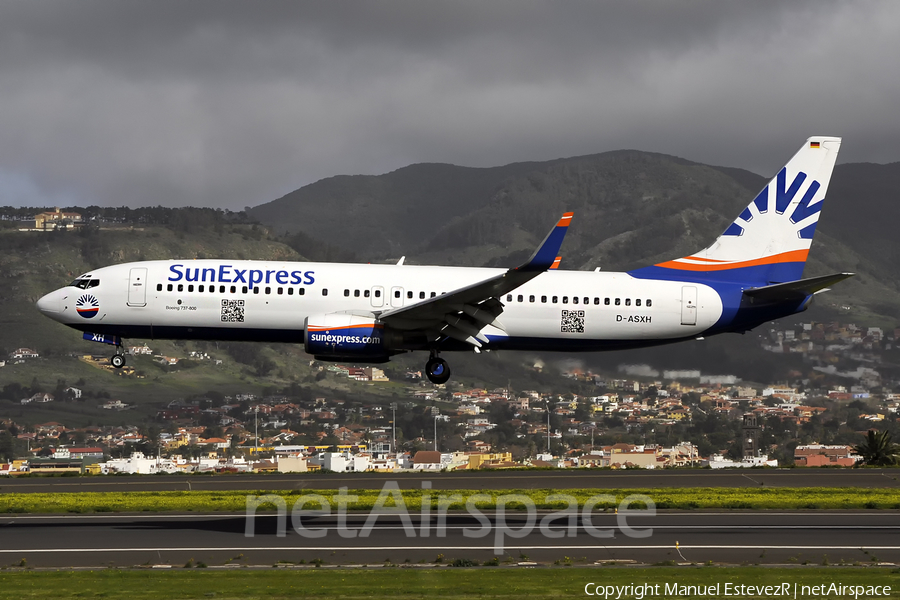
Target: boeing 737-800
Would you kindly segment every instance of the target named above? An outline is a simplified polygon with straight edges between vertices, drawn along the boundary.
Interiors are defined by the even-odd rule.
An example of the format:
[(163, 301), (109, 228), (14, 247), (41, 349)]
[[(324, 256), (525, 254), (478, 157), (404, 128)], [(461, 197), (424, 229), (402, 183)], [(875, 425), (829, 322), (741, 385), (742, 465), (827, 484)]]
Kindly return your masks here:
[(841, 142), (837, 137), (811, 137), (711, 246), (693, 255), (624, 273), (560, 271), (558, 253), (573, 213), (565, 213), (527, 263), (511, 269), (355, 264), (221, 260), (178, 260), (137, 262), (99, 268), (42, 297), (36, 304), (44, 315), (83, 332), (85, 339), (115, 345), (112, 365), (123, 367), (122, 338), (144, 338), (257, 341), (303, 343), (307, 353), (325, 361), (384, 362), (397, 353), (427, 350), (426, 376), (436, 384), (447, 382), (451, 370), (438, 353), (464, 350), (601, 351), (665, 344), (727, 332), (745, 332), (764, 322), (805, 310), (814, 294), (853, 274), (843, 273), (808, 279), (801, 278)]

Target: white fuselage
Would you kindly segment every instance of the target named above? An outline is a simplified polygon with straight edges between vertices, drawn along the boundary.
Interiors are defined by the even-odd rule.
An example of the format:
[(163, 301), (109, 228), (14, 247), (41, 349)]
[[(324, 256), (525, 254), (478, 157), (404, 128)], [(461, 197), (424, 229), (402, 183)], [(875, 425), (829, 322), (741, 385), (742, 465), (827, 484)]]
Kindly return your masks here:
[[(306, 317), (330, 313), (376, 315), (393, 308), (405, 306), (503, 274), (504, 269), (423, 266), (216, 260), (133, 262), (97, 269), (78, 279), (100, 282), (87, 287), (64, 287), (42, 298), (37, 306), (49, 317), (83, 331), (109, 333), (125, 337), (281, 341), (302, 342)], [(635, 278), (625, 273), (550, 270), (500, 298), (505, 308), (498, 319), (502, 329), (489, 325), (481, 332), (490, 339), (490, 347), (511, 349), (588, 350), (631, 345), (638, 346), (698, 336), (718, 321), (724, 309), (719, 293), (705, 284)]]

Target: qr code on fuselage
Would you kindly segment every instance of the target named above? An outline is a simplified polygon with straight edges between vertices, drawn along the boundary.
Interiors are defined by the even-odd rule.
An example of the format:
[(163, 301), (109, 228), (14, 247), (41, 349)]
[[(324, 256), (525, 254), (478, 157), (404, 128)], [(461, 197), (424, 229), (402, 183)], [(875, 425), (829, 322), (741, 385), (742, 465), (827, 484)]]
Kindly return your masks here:
[(223, 299), (221, 307), (221, 322), (244, 322), (244, 300), (233, 300)]
[(584, 333), (585, 312), (582, 310), (578, 311), (574, 310), (561, 310), (561, 333)]

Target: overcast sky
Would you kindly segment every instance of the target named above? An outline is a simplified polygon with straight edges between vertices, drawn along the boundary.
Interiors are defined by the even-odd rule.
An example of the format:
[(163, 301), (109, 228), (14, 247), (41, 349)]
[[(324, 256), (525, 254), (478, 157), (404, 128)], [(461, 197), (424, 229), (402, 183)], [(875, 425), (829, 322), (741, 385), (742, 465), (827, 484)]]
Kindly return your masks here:
[(706, 163), (747, 168), (761, 174), (773, 174), (810, 135), (844, 135), (840, 162), (894, 162), (900, 160), (900, 53), (900, 1), (873, 2), (572, 1), (248, 2), (0, 1), (0, 205), (196, 205), (238, 209), (267, 202), (314, 181), (338, 174), (380, 174), (416, 162), (445, 162), (469, 166), (495, 166), (523, 160), (543, 160), (629, 148), (667, 153)]

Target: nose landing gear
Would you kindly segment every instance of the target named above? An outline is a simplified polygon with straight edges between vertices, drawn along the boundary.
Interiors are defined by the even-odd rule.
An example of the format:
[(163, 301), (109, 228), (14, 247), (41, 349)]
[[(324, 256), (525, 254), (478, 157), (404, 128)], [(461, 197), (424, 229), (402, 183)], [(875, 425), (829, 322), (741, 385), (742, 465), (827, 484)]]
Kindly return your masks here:
[(430, 358), (426, 363), (425, 370), (427, 378), (434, 384), (445, 384), (449, 379), (451, 374), (450, 369), (446, 361), (438, 357), (437, 352), (433, 351)]
[(110, 359), (110, 362), (112, 366), (118, 369), (124, 367), (126, 363), (126, 359), (124, 355), (120, 353), (121, 351), (120, 347), (117, 347), (116, 352)]
[(123, 342), (121, 337), (113, 335), (89, 333), (83, 333), (83, 339), (90, 341), (113, 345), (116, 347), (115, 353), (110, 359), (110, 364), (117, 369), (124, 367), (126, 363), (126, 359), (122, 349), (123, 347)]

